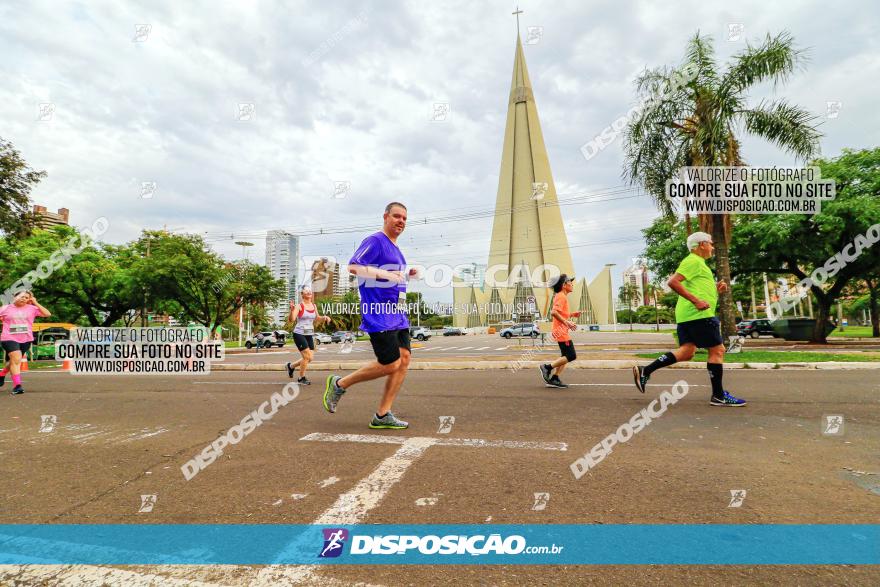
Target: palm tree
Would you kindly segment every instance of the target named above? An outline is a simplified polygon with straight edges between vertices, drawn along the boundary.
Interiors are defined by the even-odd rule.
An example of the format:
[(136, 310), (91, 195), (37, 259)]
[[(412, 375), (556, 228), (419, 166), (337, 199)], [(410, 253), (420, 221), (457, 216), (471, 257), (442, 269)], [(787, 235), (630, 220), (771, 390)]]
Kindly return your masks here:
[(633, 301), (637, 300), (639, 295), (638, 289), (633, 283), (625, 282), (619, 289), (619, 299), (627, 308), (630, 320), (630, 330), (633, 331), (633, 316), (635, 312), (632, 307), (633, 305)]
[[(805, 162), (818, 153), (818, 141), (821, 135), (816, 128), (815, 117), (806, 110), (785, 100), (761, 101), (755, 106), (747, 105), (748, 91), (752, 86), (768, 81), (781, 84), (805, 61), (802, 52), (794, 48), (792, 35), (784, 31), (773, 38), (769, 34), (760, 46), (748, 45), (721, 73), (715, 61), (711, 38), (697, 34), (687, 44), (685, 57), (691, 75), (680, 84), (681, 72), (665, 67), (645, 71), (636, 81), (637, 91), (646, 101), (646, 106), (637, 113), (625, 131), (625, 178), (632, 184), (641, 184), (653, 198), (661, 213), (668, 216), (676, 216), (675, 204), (665, 197), (665, 182), (674, 177), (682, 166), (744, 166), (737, 133), (742, 131), (766, 139)], [(730, 284), (729, 247), (731, 228), (731, 215), (701, 214), (699, 218), (700, 229), (712, 235), (715, 244), (716, 266), (719, 278)], [(718, 298), (724, 336), (735, 334), (735, 319), (730, 289)]]

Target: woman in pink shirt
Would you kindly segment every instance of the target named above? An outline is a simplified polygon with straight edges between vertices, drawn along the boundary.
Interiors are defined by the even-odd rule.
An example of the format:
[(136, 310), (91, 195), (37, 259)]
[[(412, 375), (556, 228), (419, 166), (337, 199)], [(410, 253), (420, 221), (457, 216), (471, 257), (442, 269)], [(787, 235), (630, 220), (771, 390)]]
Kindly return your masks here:
[(19, 292), (13, 299), (12, 303), (0, 307), (0, 319), (3, 323), (0, 335), (0, 343), (5, 353), (8, 363), (0, 372), (0, 387), (4, 384), (7, 373), (11, 372), (13, 383), (12, 394), (20, 394), (24, 392), (21, 383), (21, 377), (20, 366), (23, 354), (28, 351), (33, 340), (33, 323), (36, 316), (48, 317), (52, 314), (44, 307), (38, 303), (31, 292)]

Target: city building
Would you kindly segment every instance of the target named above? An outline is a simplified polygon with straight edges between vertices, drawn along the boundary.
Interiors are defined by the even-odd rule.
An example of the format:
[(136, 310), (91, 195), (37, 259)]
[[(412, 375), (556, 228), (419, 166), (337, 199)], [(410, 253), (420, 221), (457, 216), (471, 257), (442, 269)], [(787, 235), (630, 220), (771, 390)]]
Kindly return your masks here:
[(283, 325), (289, 312), (290, 302), (297, 300), (298, 287), (297, 278), (299, 266), (299, 237), (281, 230), (272, 230), (267, 232), (266, 242), (265, 263), (274, 278), (283, 280), (285, 285), (285, 297), (277, 304), (267, 308), (270, 321), (279, 325)]
[(57, 213), (49, 212), (45, 206), (33, 205), (33, 212), (36, 217), (36, 225), (38, 228), (45, 229), (61, 225), (69, 225), (69, 209), (65, 208), (58, 209)]
[(631, 309), (636, 310), (641, 306), (648, 305), (651, 303), (648, 298), (648, 270), (645, 258), (632, 258), (632, 265), (623, 271), (623, 284), (634, 287), (636, 294), (629, 302)]

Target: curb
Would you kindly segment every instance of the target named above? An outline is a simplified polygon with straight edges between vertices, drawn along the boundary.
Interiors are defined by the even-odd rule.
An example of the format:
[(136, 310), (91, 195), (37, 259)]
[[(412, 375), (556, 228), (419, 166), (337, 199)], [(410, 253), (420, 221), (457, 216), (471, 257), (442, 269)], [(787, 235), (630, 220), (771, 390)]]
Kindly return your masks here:
[[(794, 362), (790, 363), (725, 363), (725, 369), (786, 370), (880, 370), (880, 362), (825, 362), (813, 363)], [(408, 370), (511, 370), (515, 371), (527, 368), (535, 368), (544, 363), (543, 361), (462, 361), (458, 362), (424, 361), (412, 361)], [(626, 369), (638, 365), (646, 364), (646, 361), (623, 360), (581, 360), (570, 364), (567, 368), (580, 369)], [(211, 365), (211, 371), (285, 371), (285, 364), (245, 363), (235, 363), (225, 364), (219, 363)], [(328, 362), (311, 362), (309, 368), (316, 371), (339, 370), (356, 370), (364, 365), (365, 361)], [(669, 369), (706, 369), (706, 362), (689, 362), (672, 364)]]

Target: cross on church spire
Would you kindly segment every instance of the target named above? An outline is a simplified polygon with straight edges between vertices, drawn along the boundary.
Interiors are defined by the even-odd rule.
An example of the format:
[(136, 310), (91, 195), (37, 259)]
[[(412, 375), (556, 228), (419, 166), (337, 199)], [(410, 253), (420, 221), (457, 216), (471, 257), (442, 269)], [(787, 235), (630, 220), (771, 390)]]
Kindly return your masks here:
[(520, 34), (519, 19), (519, 15), (523, 13), (523, 11), (519, 9), (519, 8), (517, 4), (517, 10), (511, 14), (515, 15), (517, 20), (517, 31), (518, 35)]

